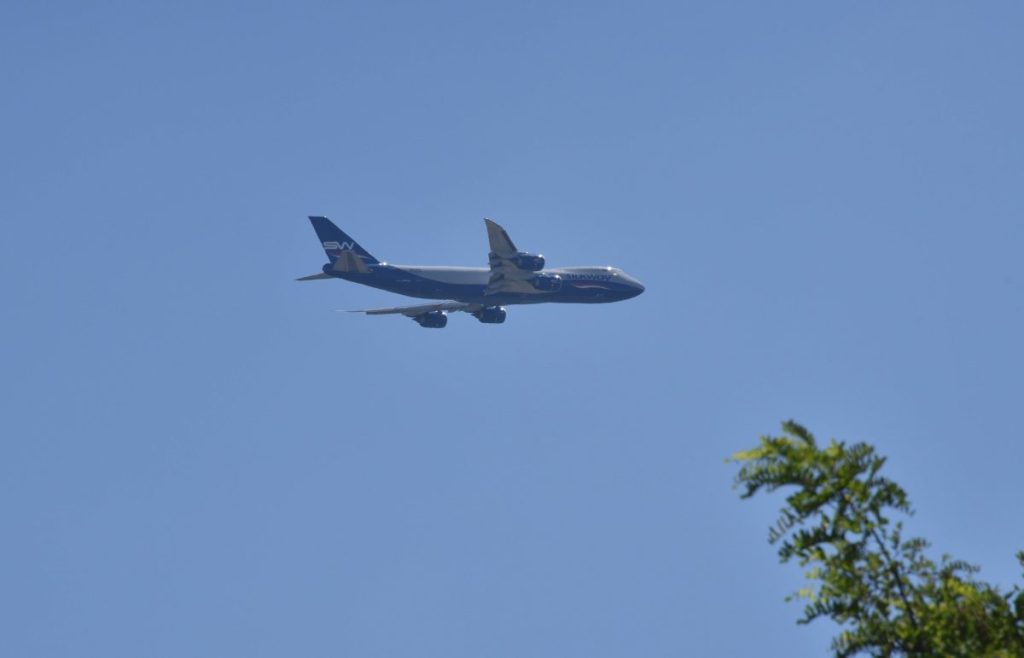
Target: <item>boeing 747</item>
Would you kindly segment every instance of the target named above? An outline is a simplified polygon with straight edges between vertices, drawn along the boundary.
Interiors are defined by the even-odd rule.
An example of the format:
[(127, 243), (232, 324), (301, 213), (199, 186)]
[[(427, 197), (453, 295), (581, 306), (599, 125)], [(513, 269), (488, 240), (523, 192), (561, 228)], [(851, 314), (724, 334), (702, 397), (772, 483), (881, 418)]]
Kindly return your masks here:
[(325, 217), (311, 216), (310, 220), (329, 260), (320, 272), (297, 280), (341, 279), (412, 297), (443, 301), (412, 306), (354, 311), (370, 315), (401, 314), (413, 319), (422, 327), (443, 329), (447, 324), (447, 312), (458, 311), (469, 313), (483, 323), (497, 324), (505, 322), (508, 305), (542, 303), (607, 303), (633, 298), (645, 291), (642, 283), (615, 267), (574, 267), (547, 269), (544, 257), (519, 250), (502, 227), (490, 219), (485, 220), (490, 245), (489, 268), (394, 265), (379, 261), (345, 233)]

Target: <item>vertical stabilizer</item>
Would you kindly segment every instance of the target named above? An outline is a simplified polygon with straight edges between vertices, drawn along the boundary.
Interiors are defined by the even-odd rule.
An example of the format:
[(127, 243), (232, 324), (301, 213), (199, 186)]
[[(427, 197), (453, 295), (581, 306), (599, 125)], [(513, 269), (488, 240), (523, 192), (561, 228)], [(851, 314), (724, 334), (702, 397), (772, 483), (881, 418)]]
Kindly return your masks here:
[(310, 216), (309, 218), (318, 237), (330, 261), (337, 266), (339, 259), (345, 271), (363, 271), (363, 266), (379, 264), (379, 261), (354, 240), (324, 216)]

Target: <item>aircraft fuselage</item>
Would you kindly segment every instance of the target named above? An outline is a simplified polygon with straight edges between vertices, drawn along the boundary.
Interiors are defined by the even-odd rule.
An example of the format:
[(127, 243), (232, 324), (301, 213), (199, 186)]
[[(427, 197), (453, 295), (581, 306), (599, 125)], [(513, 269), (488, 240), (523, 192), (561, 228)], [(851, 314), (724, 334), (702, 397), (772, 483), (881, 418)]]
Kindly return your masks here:
[(645, 289), (638, 281), (618, 269), (609, 267), (575, 267), (548, 269), (537, 272), (540, 277), (558, 278), (557, 289), (485, 294), (491, 272), (488, 268), (429, 266), (407, 266), (382, 263), (369, 266), (369, 272), (336, 272), (330, 263), (323, 267), (324, 273), (333, 277), (416, 298), (460, 301), (488, 305), (504, 305), (542, 303), (607, 303), (633, 298)]

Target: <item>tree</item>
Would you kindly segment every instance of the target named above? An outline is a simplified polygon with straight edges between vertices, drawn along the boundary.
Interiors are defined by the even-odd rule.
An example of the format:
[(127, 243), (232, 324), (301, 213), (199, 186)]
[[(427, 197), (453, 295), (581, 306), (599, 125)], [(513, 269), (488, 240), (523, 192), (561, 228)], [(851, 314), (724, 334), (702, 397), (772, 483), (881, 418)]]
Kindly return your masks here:
[[(822, 448), (808, 430), (793, 421), (783, 423), (781, 436), (763, 436), (756, 448), (733, 455), (729, 461), (740, 464), (734, 486), (742, 489), (742, 498), (750, 498), (759, 492), (791, 487), (777, 523), (769, 531), (769, 543), (779, 546), (778, 553), (783, 564), (794, 560), (806, 570), (809, 585), (788, 598), (807, 601), (800, 624), (828, 617), (841, 626), (832, 646), (835, 656), (961, 656), (1024, 657), (1024, 593), (1018, 585), (1006, 594), (974, 577), (979, 568), (945, 555), (937, 563), (924, 555), (929, 543), (920, 538), (904, 539), (902, 523), (890, 520), (892, 513), (913, 513), (905, 490), (880, 474), (885, 461), (869, 443), (848, 444), (832, 440)], [(1016, 554), (1024, 568), (1024, 550)]]

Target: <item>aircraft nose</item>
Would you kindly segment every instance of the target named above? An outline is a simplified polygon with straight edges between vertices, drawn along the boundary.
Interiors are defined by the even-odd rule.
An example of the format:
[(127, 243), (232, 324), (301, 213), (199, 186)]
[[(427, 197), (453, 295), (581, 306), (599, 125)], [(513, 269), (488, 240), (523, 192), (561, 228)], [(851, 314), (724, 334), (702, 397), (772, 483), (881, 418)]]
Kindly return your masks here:
[(645, 291), (645, 286), (638, 281), (634, 280), (633, 283), (633, 289), (631, 297), (639, 296), (641, 294)]

